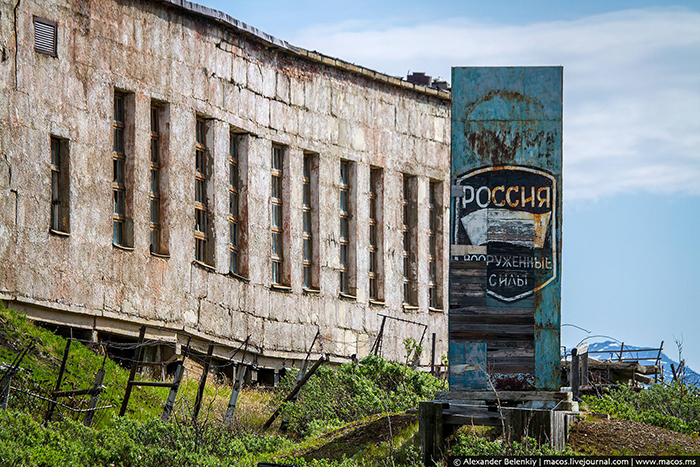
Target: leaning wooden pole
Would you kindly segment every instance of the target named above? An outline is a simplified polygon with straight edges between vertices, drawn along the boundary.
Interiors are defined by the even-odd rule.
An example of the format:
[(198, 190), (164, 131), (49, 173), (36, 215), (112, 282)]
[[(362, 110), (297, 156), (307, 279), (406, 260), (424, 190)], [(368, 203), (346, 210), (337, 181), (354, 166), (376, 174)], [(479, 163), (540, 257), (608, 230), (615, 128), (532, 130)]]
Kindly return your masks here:
[(205, 387), (209, 370), (211, 363), (214, 347), (214, 343), (210, 343), (209, 345), (202, 376), (200, 380), (199, 386), (193, 412), (193, 422), (197, 420), (199, 412), (200, 411)]
[(268, 420), (263, 427), (263, 430), (267, 430), (272, 424), (279, 415), (285, 403), (286, 403), (293, 399), (304, 385), (321, 365), (325, 361), (327, 360), (326, 356), (322, 355), (309, 370), (304, 376), (295, 386), (282, 403), (276, 410)]
[[(61, 365), (60, 367), (54, 392), (57, 392), (60, 388), (60, 387), (67, 362), (67, 360), (69, 353), (72, 339), (68, 338), (66, 342), (66, 346), (65, 347)], [(45, 422), (49, 422), (51, 418), (55, 409), (56, 404), (55, 401), (50, 403), (45, 417)]]
[(143, 353), (143, 343), (145, 336), (146, 326), (142, 325), (140, 329), (136, 353), (135, 351), (135, 356), (130, 373), (120, 411), (119, 416), (124, 416), (127, 408), (134, 381), (138, 367), (142, 359)]

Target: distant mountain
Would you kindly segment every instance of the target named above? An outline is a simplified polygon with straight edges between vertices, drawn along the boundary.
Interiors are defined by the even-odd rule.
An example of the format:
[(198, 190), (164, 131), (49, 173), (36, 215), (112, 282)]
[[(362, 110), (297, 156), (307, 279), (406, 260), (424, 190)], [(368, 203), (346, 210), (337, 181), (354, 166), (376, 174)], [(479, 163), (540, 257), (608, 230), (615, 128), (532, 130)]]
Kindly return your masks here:
[[(612, 341), (589, 343), (589, 351), (604, 351), (607, 353), (597, 353), (590, 356), (602, 360), (608, 359), (617, 360), (621, 345), (620, 343)], [(641, 351), (639, 352), (625, 352), (622, 358), (639, 358), (641, 364), (650, 365), (655, 363), (657, 357), (658, 351)], [(664, 377), (666, 381), (672, 381), (673, 377), (671, 366), (672, 363), (677, 370), (679, 363), (670, 358), (663, 352), (661, 354), (661, 364)], [(700, 375), (689, 367), (685, 366), (685, 372), (686, 382), (691, 384), (700, 385)], [(624, 350), (636, 350), (646, 348), (652, 348), (653, 346), (642, 347), (625, 344)]]

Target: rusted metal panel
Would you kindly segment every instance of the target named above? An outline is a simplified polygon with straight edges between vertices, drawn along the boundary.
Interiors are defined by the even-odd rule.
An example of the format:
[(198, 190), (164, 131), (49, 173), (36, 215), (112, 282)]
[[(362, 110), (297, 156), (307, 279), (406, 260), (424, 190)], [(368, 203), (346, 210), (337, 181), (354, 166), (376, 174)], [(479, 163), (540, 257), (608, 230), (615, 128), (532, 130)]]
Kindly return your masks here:
[[(488, 371), (495, 388), (505, 390), (558, 389), (560, 328), (562, 171), (562, 67), (480, 68), (453, 68), (452, 151), (450, 286), (450, 361), (463, 361), (465, 357), (458, 353), (485, 345)], [(455, 376), (461, 390), (476, 390), (479, 382)]]

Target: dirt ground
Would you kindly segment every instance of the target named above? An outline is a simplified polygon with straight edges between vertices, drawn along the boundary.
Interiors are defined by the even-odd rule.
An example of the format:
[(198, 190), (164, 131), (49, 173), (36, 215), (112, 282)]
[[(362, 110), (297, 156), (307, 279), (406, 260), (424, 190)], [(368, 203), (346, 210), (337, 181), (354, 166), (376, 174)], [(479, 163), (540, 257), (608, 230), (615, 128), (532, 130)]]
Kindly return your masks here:
[[(303, 455), (307, 460), (314, 459), (329, 459), (340, 460), (343, 456), (351, 457), (362, 451), (369, 445), (375, 445), (384, 441), (388, 441), (390, 437), (389, 423), (386, 416), (379, 415), (369, 420), (347, 426), (340, 430), (327, 434), (329, 441), (316, 448), (308, 451)], [(416, 421), (416, 416), (412, 414), (392, 414), (391, 419), (391, 432), (394, 437)]]
[[(583, 420), (576, 423), (572, 428), (569, 435), (569, 447), (582, 454), (601, 455), (700, 455), (700, 438), (679, 433), (669, 430), (632, 421), (611, 419), (612, 420), (589, 421)], [(329, 434), (323, 443), (301, 454), (307, 459), (339, 459), (344, 456), (351, 457), (370, 446), (389, 439), (389, 429), (386, 416), (379, 415), (363, 421), (357, 422)], [(392, 431), (394, 435), (417, 421), (415, 415), (403, 414), (393, 414), (391, 418)]]
[(611, 419), (599, 421), (579, 421), (572, 429), (569, 435), (569, 446), (581, 453), (599, 455), (649, 455), (700, 454), (700, 438), (682, 434), (665, 429), (632, 421)]

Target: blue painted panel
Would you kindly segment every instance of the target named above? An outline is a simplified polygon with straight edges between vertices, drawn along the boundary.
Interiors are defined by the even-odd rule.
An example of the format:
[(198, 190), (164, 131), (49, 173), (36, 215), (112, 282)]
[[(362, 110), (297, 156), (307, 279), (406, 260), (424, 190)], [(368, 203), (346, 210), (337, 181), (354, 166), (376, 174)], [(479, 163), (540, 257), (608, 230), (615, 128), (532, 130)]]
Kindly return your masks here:
[(489, 389), (488, 381), (486, 372), (487, 364), (487, 349), (485, 343), (450, 342), (449, 350), (450, 356), (449, 386), (451, 391), (480, 390), (484, 390)]
[[(452, 69), (452, 156), (450, 286), (450, 361), (461, 361), (464, 350), (486, 347), (486, 367), (491, 370), (492, 382), (503, 389), (559, 389), (560, 358), (562, 179), (562, 103), (563, 69), (559, 67), (468, 67)], [(450, 381), (467, 388), (475, 385), (472, 379), (450, 373)]]

